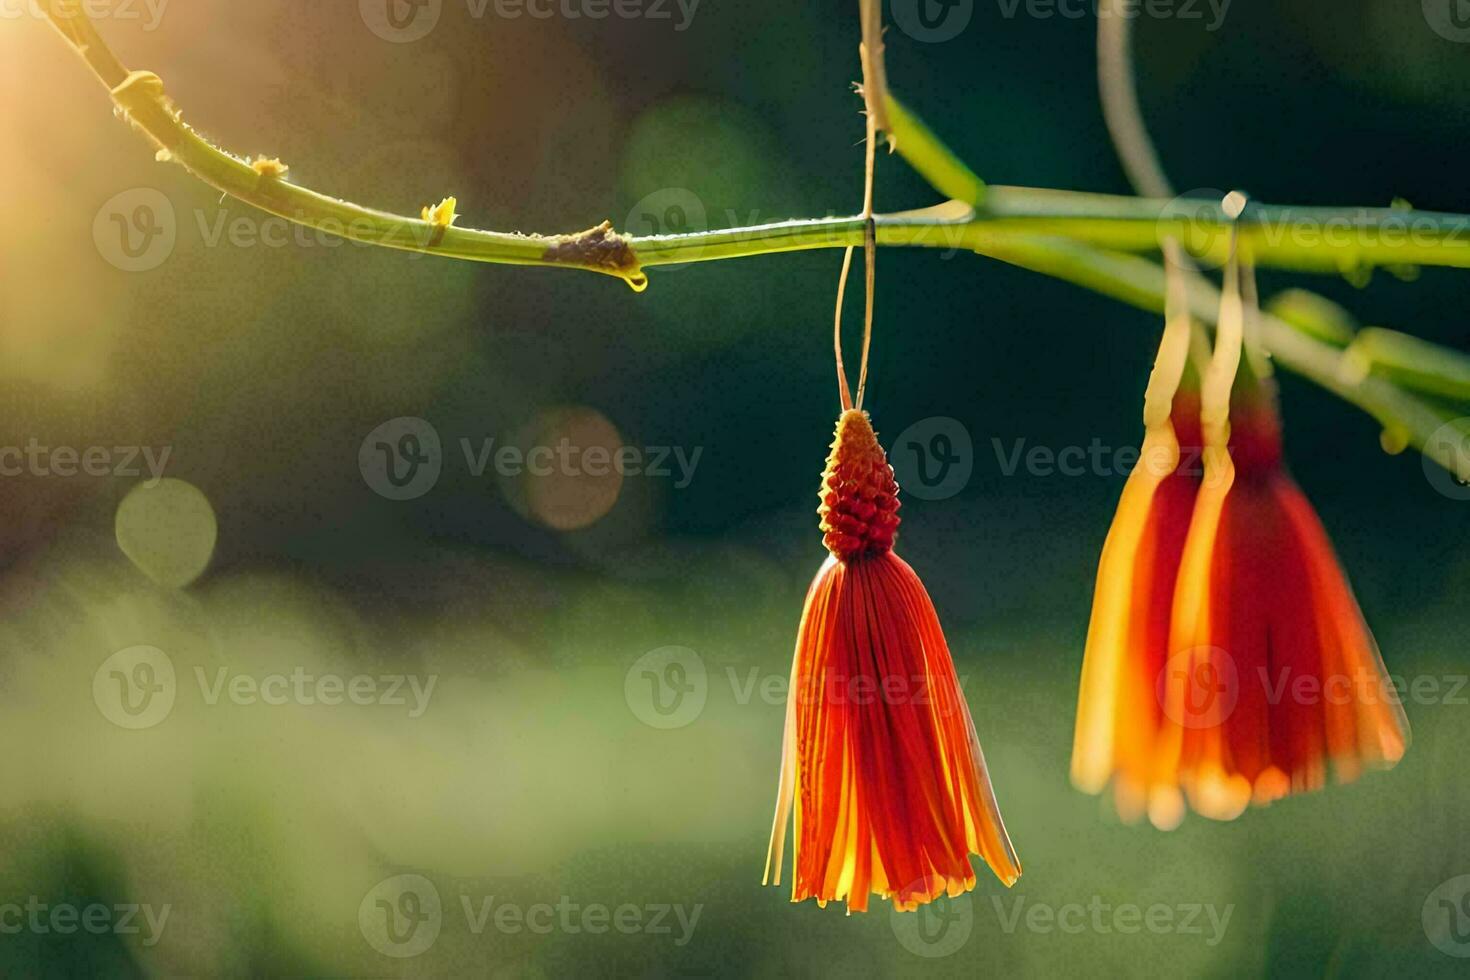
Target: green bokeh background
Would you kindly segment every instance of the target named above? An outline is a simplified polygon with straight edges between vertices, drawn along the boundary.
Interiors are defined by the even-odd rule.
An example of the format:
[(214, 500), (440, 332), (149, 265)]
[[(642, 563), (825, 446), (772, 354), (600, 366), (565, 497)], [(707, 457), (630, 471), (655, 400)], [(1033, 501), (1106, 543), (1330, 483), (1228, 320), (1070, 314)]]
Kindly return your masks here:
[[(0, 445), (172, 446), (168, 474), (202, 490), (219, 524), (210, 570), (186, 590), (163, 588), (117, 548), (113, 519), (136, 480), (21, 476), (0, 483), (0, 902), (169, 904), (163, 937), (0, 934), (0, 975), (642, 976), (1451, 976), (1465, 967), (1430, 944), (1421, 915), (1432, 890), (1470, 869), (1460, 757), (1470, 737), (1470, 699), (1407, 704), (1416, 741), (1397, 770), (1218, 824), (1192, 817), (1173, 834), (1126, 826), (1066, 781), (1072, 717), (1095, 562), (1124, 477), (1005, 474), (998, 454), (1016, 446), (1133, 445), (1158, 319), (1072, 287), (962, 253), (884, 251), (869, 407), (885, 436), (934, 415), (959, 419), (974, 440), (973, 478), (955, 498), (905, 501), (902, 552), (925, 579), (945, 624), (1025, 876), (1009, 893), (983, 870), (975, 893), (932, 914), (915, 953), (883, 904), (851, 918), (758, 886), (776, 778), (783, 705), (758, 685), (785, 676), (804, 589), (823, 556), (812, 510), (835, 407), (829, 331), (837, 252), (798, 253), (653, 271), (646, 295), (583, 273), (473, 266), (347, 247), (210, 245), (199, 222), (254, 217), (168, 166), (110, 116), (104, 94), (47, 26), (23, 16), (0, 21), (5, 238), (0, 250)], [(159, 71), (195, 126), (240, 152), (280, 154), (305, 185), (403, 212), (456, 192), (465, 225), (558, 232), (698, 202), (708, 227), (853, 211), (861, 198), (855, 4), (701, 3), (687, 31), (671, 20), (472, 18), (454, 1), (428, 39), (396, 46), (370, 34), (352, 2), (231, 4), (214, 0), (170, 7), (155, 32), (119, 20), (101, 28), (129, 64)], [(1143, 18), (1137, 34), (1142, 101), (1178, 187), (1242, 187), (1263, 201), (1470, 210), (1464, 172), (1470, 49), (1433, 33), (1416, 3), (1236, 2), (1218, 32), (1198, 20)], [(1370, 419), (1289, 375), (1282, 380), (1291, 465), (1332, 534), (1394, 675), (1452, 680), (1467, 673), (1470, 504), (1440, 491), (1415, 456), (1385, 457)], [(1029, 17), (1026, 5), (975, 3), (969, 27), (940, 44), (889, 31), (891, 84), (990, 182), (1125, 192), (1096, 104), (1092, 17)], [(510, 439), (542, 412), (569, 404), (600, 411), (631, 445), (702, 452), (692, 482), (630, 477), (612, 511), (587, 529), (563, 534), (527, 520), (513, 485), (467, 472), (457, 440)], [(394, 707), (207, 704), (194, 669), (258, 676), (295, 671), (438, 678), (422, 716)], [(1417, 281), (1307, 281), (1372, 322), (1467, 348), (1464, 273), (1426, 269)], [(700, 906), (693, 934), (471, 931), (460, 907), (481, 902)], [(157, 727), (127, 732), (104, 719), (91, 698), (93, 673), (112, 652), (143, 643), (167, 651), (181, 679), (174, 711)], [(427, 418), (447, 446), (443, 477), (427, 496), (393, 503), (365, 485), (356, 453), (367, 432), (399, 415)], [(179, 215), (177, 248), (155, 271), (123, 274), (93, 245), (92, 220), (114, 194), (142, 186), (163, 192)], [(358, 929), (358, 906), (379, 881), (422, 874), (445, 902), (439, 939), (418, 957), (382, 957)], [(705, 709), (681, 729), (648, 726), (624, 686), (638, 658), (667, 645), (694, 650), (707, 672)], [(1086, 929), (1028, 929), (1023, 909), (1097, 903), (1231, 909), (1224, 934)], [(879, 207), (922, 207), (934, 195), (894, 157), (880, 161)], [(1264, 273), (1265, 294), (1299, 281)]]

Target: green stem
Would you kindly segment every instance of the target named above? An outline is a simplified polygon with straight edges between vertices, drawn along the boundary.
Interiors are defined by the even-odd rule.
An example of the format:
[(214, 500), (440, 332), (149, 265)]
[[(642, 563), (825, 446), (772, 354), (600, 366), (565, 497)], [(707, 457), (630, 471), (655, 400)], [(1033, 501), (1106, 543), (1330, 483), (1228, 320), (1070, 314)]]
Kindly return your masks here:
[[(270, 213), (333, 234), (382, 246), (472, 261), (579, 268), (620, 277), (639, 290), (647, 285), (643, 267), (863, 244), (862, 216), (802, 220), (673, 236), (625, 237), (604, 224), (573, 235), (538, 236), (459, 228), (355, 205), (285, 181), (269, 168), (261, 170), (209, 143), (183, 121), (155, 74), (128, 71), (107, 47), (76, 0), (44, 0), (51, 22), (95, 71), (127, 118), (158, 146), (160, 159), (173, 160), (213, 187)], [(1145, 309), (1162, 310), (1165, 292), (1163, 267), (1126, 252), (1154, 252), (1166, 236), (1188, 243), (1197, 254), (1223, 259), (1231, 221), (1215, 199), (1169, 201), (984, 184), (917, 119), (890, 96), (885, 104), (899, 150), (938, 190), (957, 199), (931, 208), (874, 217), (880, 245), (969, 250), (1082, 285)], [(1470, 218), (1461, 215), (1391, 209), (1351, 209), (1257, 206), (1240, 225), (1241, 243), (1256, 262), (1309, 271), (1347, 271), (1367, 266), (1425, 264), (1470, 267)], [(1443, 414), (1384, 380), (1344, 368), (1342, 351), (1263, 314), (1263, 340), (1278, 360), (1398, 429), (1452, 472), (1458, 472), (1456, 452), (1428, 437), (1446, 421)], [(1191, 307), (1200, 321), (1213, 324), (1220, 296), (1210, 283), (1196, 276), (1189, 288)]]
[[(1464, 481), (1470, 478), (1462, 440), (1436, 437), (1453, 415), (1363, 369), (1361, 363), (1332, 342), (1267, 311), (1260, 314), (1261, 341), (1279, 362), (1369, 413), (1385, 427), (1385, 446), (1411, 444)], [(1142, 226), (1157, 203), (1135, 198), (1088, 198), (1107, 202), (1109, 216), (1126, 223), (1111, 229), (1112, 241), (1037, 237), (1026, 239), (998, 236), (970, 243), (982, 254), (1085, 287), (1142, 308), (1162, 313), (1165, 309), (1166, 273), (1161, 264), (1095, 246), (1127, 247), (1119, 229)], [(897, 149), (942, 194), (970, 172), (963, 162), (912, 114), (892, 99), (890, 115)], [(1305, 258), (1304, 253), (1281, 248), (1281, 230), (1292, 216), (1307, 216), (1324, 229), (1345, 216), (1332, 208), (1253, 208), (1240, 231), (1242, 246), (1258, 258), (1271, 253), (1277, 261)], [(986, 187), (973, 179), (984, 199), (974, 201), (994, 215), (1045, 215), (1059, 226), (1077, 232), (1077, 195), (1047, 191), (1048, 201), (1036, 200), (1036, 192), (1016, 193), (1018, 188)], [(1202, 324), (1217, 324), (1221, 292), (1201, 274), (1184, 277), (1191, 314)], [(1414, 214), (1427, 226), (1439, 230), (1446, 245), (1452, 246), (1464, 218), (1378, 208), (1371, 213), (1381, 220)], [(1145, 136), (1129, 157), (1149, 188), (1168, 188)], [(1223, 261), (1229, 238), (1223, 232), (1228, 219), (1217, 201), (1199, 202), (1197, 213), (1218, 224), (1222, 233), (1215, 254)], [(1185, 219), (1174, 235), (1184, 242), (1199, 231), (1199, 222)], [(1161, 225), (1155, 210), (1151, 229), (1156, 235)], [(1275, 252), (1265, 252), (1260, 245), (1275, 246)]]
[[(641, 289), (646, 283), (642, 267), (862, 244), (862, 222), (858, 216), (805, 220), (673, 236), (625, 237), (606, 224), (570, 235), (526, 235), (453, 227), (356, 205), (257, 171), (247, 162), (216, 147), (183, 122), (155, 74), (128, 71), (109, 50), (74, 0), (47, 0), (53, 22), (91, 66), (130, 120), (170, 159), (220, 191), (285, 219), (340, 236), (387, 247), (491, 263), (574, 267), (614, 275)], [(880, 245), (981, 250), (1018, 238), (1057, 237), (1118, 251), (1154, 252), (1164, 236), (1174, 236), (1213, 261), (1223, 260), (1230, 223), (1215, 199), (1163, 200), (1019, 187), (985, 186), (891, 97), (887, 106), (908, 128), (899, 149), (941, 190), (966, 202), (877, 218)], [(1313, 208), (1258, 205), (1241, 227), (1241, 243), (1258, 263), (1305, 271), (1348, 271), (1376, 265), (1440, 265), (1470, 267), (1470, 219), (1462, 215), (1381, 208)]]
[[(983, 251), (993, 243), (1016, 239), (1057, 238), (1116, 251), (1147, 253), (1158, 251), (1164, 238), (1172, 237), (1189, 244), (1191, 253), (1208, 263), (1224, 262), (1230, 221), (1214, 199), (1159, 200), (1066, 191), (992, 185), (983, 189), (983, 203), (979, 209), (951, 205), (877, 217), (880, 244)], [(1239, 227), (1241, 244), (1257, 264), (1307, 272), (1344, 272), (1376, 266), (1434, 265), (1470, 268), (1470, 217), (1458, 214), (1378, 208), (1346, 208), (1252, 205)], [(792, 250), (862, 244), (862, 223), (859, 216), (787, 222), (689, 234), (628, 239), (644, 266), (755, 255)]]
[(647, 284), (626, 238), (604, 224), (576, 234), (548, 236), (515, 234), (444, 226), (431, 221), (368, 208), (315, 192), (266, 172), (210, 143), (184, 122), (156, 74), (127, 70), (110, 50), (76, 0), (47, 0), (47, 12), (53, 24), (93, 69), (127, 119), (156, 145), (159, 159), (179, 163), (193, 175), (226, 194), (282, 218), (338, 236), (391, 248), (499, 264), (569, 266), (617, 276), (639, 290)]
[[(1260, 313), (1261, 340), (1278, 363), (1311, 380), (1373, 416), (1383, 427), (1405, 434), (1410, 444), (1462, 479), (1470, 479), (1459, 444), (1432, 438), (1452, 417), (1429, 402), (1403, 390), (1388, 379), (1365, 374), (1339, 348), (1299, 330), (1276, 315)], [(1083, 286), (1140, 308), (1163, 313), (1166, 275), (1161, 264), (1136, 256), (1107, 252), (1068, 241), (1056, 239), (997, 243), (983, 250), (986, 256)], [(1214, 327), (1219, 312), (1220, 291), (1205, 279), (1192, 277), (1187, 284), (1191, 312), (1198, 321)]]

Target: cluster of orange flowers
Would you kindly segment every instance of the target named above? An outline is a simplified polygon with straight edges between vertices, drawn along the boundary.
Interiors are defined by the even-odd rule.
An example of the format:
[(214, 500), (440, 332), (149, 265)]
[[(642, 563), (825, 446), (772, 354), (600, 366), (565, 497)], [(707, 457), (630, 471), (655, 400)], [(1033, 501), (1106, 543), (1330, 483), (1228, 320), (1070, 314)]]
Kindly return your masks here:
[[(1275, 387), (1263, 357), (1239, 357), (1255, 307), (1240, 295), (1240, 269), (1231, 265), (1214, 353), (1200, 374), (1156, 372), (1155, 383), (1177, 385), (1146, 424), (1145, 447), (1156, 447), (1169, 465), (1136, 469), (1128, 481), (1101, 559), (1083, 667), (1072, 767), (1074, 784), (1093, 794), (1112, 784), (1115, 806), (1126, 821), (1146, 814), (1156, 827), (1177, 826), (1187, 806), (1208, 817), (1232, 820), (1248, 806), (1325, 786), (1329, 773), (1345, 783), (1369, 766), (1391, 767), (1407, 749), (1408, 728), (1371, 634), (1312, 505), (1284, 468)], [(1167, 330), (1188, 332), (1183, 316)], [(1188, 342), (1175, 335), (1165, 345)]]
[[(1253, 338), (1254, 294), (1237, 260), (1231, 259), (1212, 351), (1188, 315), (1181, 271), (1172, 266), (1164, 338), (1145, 402), (1143, 459), (1128, 480), (1102, 554), (1083, 666), (1071, 775), (1079, 789), (1096, 794), (1111, 785), (1119, 815), (1167, 829), (1178, 825), (1188, 807), (1205, 816), (1231, 820), (1250, 806), (1323, 786), (1330, 775), (1347, 782), (1368, 766), (1392, 766), (1408, 746), (1408, 727), (1369, 631), (1313, 508), (1284, 468), (1274, 382)], [(876, 893), (902, 911), (975, 886), (970, 854), (978, 854), (1006, 886), (1022, 872), (1002, 820), (975, 731), (932, 603), (913, 569), (893, 552), (899, 505), (893, 472), (864, 412), (849, 407), (840, 417), (822, 485), (821, 525), (830, 555), (807, 593), (792, 669), (777, 805), (766, 870), (766, 880), (779, 883), (788, 822), (795, 818), (793, 900), (842, 901), (859, 912)], [(820, 694), (827, 678), (872, 678), (869, 691), (883, 691), (885, 677), (920, 678), (925, 697), (828, 698)]]

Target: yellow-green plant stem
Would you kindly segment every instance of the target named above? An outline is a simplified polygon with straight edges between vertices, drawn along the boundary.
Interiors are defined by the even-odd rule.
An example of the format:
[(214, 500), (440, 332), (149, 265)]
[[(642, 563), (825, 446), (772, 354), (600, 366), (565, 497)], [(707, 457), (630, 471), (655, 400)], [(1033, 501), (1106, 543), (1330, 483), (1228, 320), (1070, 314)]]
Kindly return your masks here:
[[(216, 147), (183, 122), (156, 74), (128, 70), (105, 44), (76, 0), (44, 0), (51, 22), (93, 69), (127, 119), (153, 140), (159, 154), (226, 194), (292, 221), (344, 237), (394, 248), (481, 262), (579, 268), (620, 277), (639, 290), (648, 284), (643, 268), (807, 249), (862, 245), (866, 228), (862, 215), (794, 220), (756, 226), (669, 236), (626, 237), (604, 225), (570, 235), (524, 235), (456, 227), (355, 205), (294, 184)], [(1066, 280), (1148, 309), (1163, 310), (1165, 273), (1159, 264), (1129, 253), (1156, 251), (1166, 236), (1190, 243), (1199, 254), (1224, 259), (1231, 222), (1217, 200), (1177, 201), (986, 185), (911, 113), (890, 96), (887, 113), (899, 152), (941, 192), (955, 199), (931, 208), (874, 217), (877, 244), (972, 251)], [(1306, 271), (1346, 271), (1379, 265), (1437, 265), (1470, 267), (1470, 217), (1386, 208), (1342, 209), (1253, 205), (1252, 220), (1236, 222), (1242, 247), (1256, 263)], [(1355, 403), (1456, 473), (1459, 462), (1451, 447), (1429, 444), (1432, 433), (1447, 420), (1443, 414), (1384, 380), (1344, 367), (1342, 351), (1265, 314), (1262, 340), (1281, 363)], [(1191, 307), (1198, 320), (1213, 324), (1220, 294), (1197, 276), (1188, 288)]]
[[(1259, 323), (1261, 339), (1276, 361), (1371, 414), (1385, 430), (1401, 437), (1461, 479), (1470, 481), (1470, 471), (1456, 445), (1431, 438), (1455, 416), (1427, 400), (1405, 391), (1389, 379), (1363, 373), (1341, 349), (1300, 330), (1273, 314), (1262, 312)], [(1138, 256), (1104, 251), (1063, 240), (999, 242), (981, 251), (992, 258), (1083, 286), (1140, 308), (1163, 313), (1166, 286), (1165, 271), (1160, 264)], [(1220, 306), (1220, 290), (1197, 276), (1187, 282), (1190, 312), (1200, 322), (1214, 327)]]
[[(1462, 480), (1470, 480), (1470, 469), (1460, 441), (1435, 437), (1452, 416), (1442, 408), (1364, 370), (1360, 361), (1341, 348), (1353, 337), (1350, 324), (1334, 324), (1348, 336), (1322, 336), (1321, 328), (1305, 329), (1295, 322), (1264, 311), (1259, 318), (1260, 340), (1277, 361), (1363, 409), (1384, 426), (1384, 446), (1414, 446)], [(1139, 307), (1160, 312), (1166, 311), (1167, 275), (1163, 264), (1064, 238), (991, 238), (971, 242), (976, 251), (1006, 262), (1078, 284)], [(1017, 203), (1006, 187), (985, 187), (946, 145), (914, 115), (890, 98), (890, 119), (897, 148), (907, 161), (939, 191), (953, 192), (969, 178), (978, 204), (993, 212), (1013, 211)], [(1228, 218), (1220, 201), (1200, 201), (1194, 209), (1168, 209), (1180, 241), (1198, 233), (1200, 213), (1220, 222), (1213, 254), (1224, 260), (1229, 247)], [(1219, 314), (1221, 293), (1208, 279), (1196, 273), (1185, 277), (1190, 312), (1197, 321), (1214, 327)], [(1253, 209), (1254, 221), (1237, 225), (1242, 249), (1258, 249), (1260, 237), (1277, 234), (1284, 219), (1281, 209)], [(1073, 209), (1067, 192), (1052, 192), (1052, 215), (1066, 221)], [(1115, 215), (1126, 219), (1146, 202), (1132, 198), (1112, 198)], [(1465, 220), (1455, 215), (1424, 216), (1430, 227), (1443, 218), (1447, 236)], [(1319, 297), (1312, 297), (1318, 316), (1332, 304)], [(1377, 209), (1379, 219), (1410, 213), (1393, 209)], [(1160, 174), (1145, 182), (1151, 187), (1168, 187)], [(1141, 169), (1158, 170), (1145, 143), (1148, 153)], [(1420, 350), (1416, 363), (1422, 365), (1426, 359)], [(1324, 209), (1292, 209), (1298, 213)]]
[(93, 69), (124, 116), (155, 144), (159, 159), (178, 163), (193, 175), (226, 194), (291, 221), (343, 237), (392, 248), (441, 255), (452, 258), (509, 264), (570, 266), (615, 275), (640, 289), (647, 283), (624, 239), (603, 225), (578, 234), (547, 236), (525, 235), (444, 226), (431, 221), (368, 208), (325, 195), (256, 169), (251, 164), (213, 145), (184, 122), (157, 75), (125, 69), (98, 34), (93, 24), (74, 0), (47, 0), (47, 11), (54, 25)]
[[(356, 205), (256, 171), (249, 163), (211, 144), (183, 121), (156, 74), (129, 71), (117, 60), (73, 0), (47, 0), (53, 21), (98, 75), (124, 113), (172, 160), (226, 194), (292, 221), (345, 237), (390, 247), (482, 262), (581, 268), (617, 276), (640, 288), (645, 284), (640, 268), (802, 249), (842, 247), (863, 243), (862, 216), (802, 220), (673, 236), (626, 237), (605, 226), (567, 235), (527, 235), (436, 225), (429, 221)], [(940, 145), (916, 117), (891, 97), (887, 103), (897, 131), (902, 123), (899, 151), (941, 191), (968, 205), (881, 216), (876, 220), (879, 245), (978, 250), (1013, 237), (1056, 237), (1118, 251), (1154, 252), (1164, 237), (1176, 237), (1199, 254), (1222, 260), (1231, 222), (1215, 200), (1169, 201), (1056, 190), (986, 185)], [(1242, 248), (1259, 264), (1312, 272), (1348, 271), (1380, 265), (1438, 265), (1470, 267), (1470, 216), (1383, 208), (1354, 209), (1257, 205), (1238, 226)]]

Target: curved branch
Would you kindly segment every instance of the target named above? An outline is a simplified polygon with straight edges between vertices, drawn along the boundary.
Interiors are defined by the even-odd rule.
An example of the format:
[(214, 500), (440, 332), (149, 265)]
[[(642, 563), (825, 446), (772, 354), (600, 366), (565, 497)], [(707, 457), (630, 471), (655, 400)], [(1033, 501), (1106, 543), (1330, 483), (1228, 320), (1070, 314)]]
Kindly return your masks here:
[[(130, 71), (110, 52), (77, 0), (44, 0), (50, 21), (93, 69), (125, 116), (157, 145), (159, 159), (174, 161), (221, 191), (288, 220), (372, 244), (474, 261), (579, 268), (615, 276), (642, 290), (647, 283), (642, 267), (863, 244), (866, 222), (862, 216), (802, 220), (673, 236), (626, 237), (606, 223), (574, 235), (524, 235), (453, 227), (452, 199), (414, 219), (345, 202), (282, 180), (286, 168), (277, 161), (245, 161), (214, 146), (183, 122), (156, 74)], [(986, 185), (888, 92), (885, 112), (899, 151), (933, 186), (957, 199), (923, 210), (874, 216), (877, 244), (969, 250), (1081, 285), (1144, 308), (1161, 310), (1166, 292), (1163, 267), (1126, 252), (1155, 252), (1167, 238), (1189, 241), (1197, 254), (1225, 256), (1231, 222), (1216, 198), (1165, 200)], [(1381, 264), (1431, 264), (1470, 267), (1470, 218), (1461, 215), (1392, 209), (1301, 208), (1259, 205), (1236, 228), (1256, 262), (1310, 271), (1339, 271)], [(1263, 341), (1281, 362), (1360, 407), (1464, 479), (1458, 452), (1429, 438), (1448, 418), (1428, 403), (1347, 362), (1343, 352), (1273, 316), (1263, 315)], [(1195, 317), (1209, 324), (1216, 314), (1219, 293), (1202, 277), (1192, 277), (1188, 295)]]
[(215, 146), (183, 121), (181, 113), (168, 97), (161, 79), (151, 72), (129, 71), (111, 52), (77, 0), (46, 0), (46, 11), (52, 23), (96, 73), (127, 120), (156, 144), (158, 160), (178, 163), (195, 176), (224, 193), (277, 216), (339, 236), (391, 248), (428, 253), (467, 260), (508, 264), (566, 266), (617, 276), (639, 290), (647, 283), (626, 237), (615, 232), (607, 222), (577, 234), (549, 236), (515, 234), (453, 227), (451, 211), (414, 218), (356, 205), (285, 181), (285, 167), (250, 163)]
[[(480, 262), (577, 268), (615, 276), (640, 289), (647, 285), (643, 267), (815, 248), (862, 245), (861, 216), (805, 220), (671, 236), (627, 237), (605, 223), (576, 234), (544, 236), (479, 230), (367, 208), (282, 180), (281, 170), (250, 163), (213, 145), (185, 123), (154, 73), (128, 71), (108, 49), (76, 0), (46, 0), (53, 24), (95, 71), (127, 118), (158, 146), (160, 159), (171, 160), (226, 194), (285, 219), (335, 235), (382, 246)], [(984, 250), (985, 246), (1017, 238), (1057, 237), (1120, 251), (1154, 253), (1168, 236), (1188, 243), (1195, 254), (1224, 259), (1231, 222), (1214, 199), (1170, 201), (1029, 188), (987, 187), (951, 154), (929, 153), (939, 142), (889, 95), (886, 103), (893, 130), (906, 133), (898, 148), (935, 186), (965, 202), (876, 218), (879, 245)], [(1462, 215), (1377, 208), (1305, 208), (1259, 205), (1239, 228), (1242, 244), (1258, 263), (1311, 272), (1349, 272), (1370, 266), (1419, 264), (1470, 267), (1470, 219)]]
[(1125, 171), (1131, 183), (1140, 194), (1155, 197), (1173, 197), (1175, 193), (1168, 179), (1142, 117), (1133, 68), (1132, 49), (1132, 19), (1124, 9), (1125, 0), (1104, 0), (1108, 7), (1098, 19), (1098, 64), (1099, 86), (1104, 119)]

